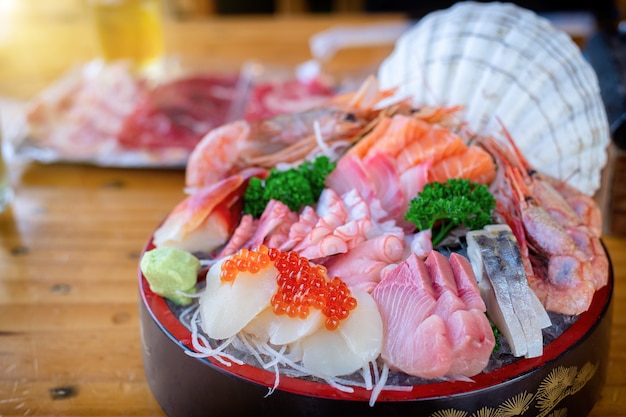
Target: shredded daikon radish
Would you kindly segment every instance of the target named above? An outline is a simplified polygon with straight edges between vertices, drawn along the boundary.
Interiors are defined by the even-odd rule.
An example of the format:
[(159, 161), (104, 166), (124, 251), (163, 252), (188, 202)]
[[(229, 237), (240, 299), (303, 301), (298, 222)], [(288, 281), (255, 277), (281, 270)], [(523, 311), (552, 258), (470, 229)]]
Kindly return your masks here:
[(199, 333), (198, 323), (199, 309), (194, 312), (190, 323), (191, 327), (191, 337), (192, 345), (197, 352), (185, 351), (186, 354), (193, 357), (204, 358), (213, 357), (225, 366), (232, 366), (232, 363), (242, 365), (244, 362), (222, 351), (228, 346), (236, 336), (234, 336), (221, 343), (217, 348), (213, 349), (205, 337)]
[(385, 386), (388, 376), (389, 372), (389, 368), (387, 364), (383, 363), (382, 371), (381, 372), (380, 377), (373, 389), (370, 397), (369, 406), (373, 407), (379, 395), (382, 391)]
[[(367, 390), (371, 390), (373, 385), (372, 382), (372, 370), (369, 363), (367, 365), (362, 368), (362, 370), (361, 374), (365, 382), (365, 387)], [(374, 367), (376, 367), (375, 365), (374, 363)]]
[(258, 351), (258, 349), (253, 346), (246, 335), (242, 333), (238, 339), (242, 342), (245, 347), (245, 351), (247, 351), (251, 353), (257, 361), (259, 364), (264, 365), (265, 363), (264, 359), (261, 356)]
[[(341, 391), (350, 393), (354, 391), (353, 388), (346, 385), (354, 385), (353, 381), (343, 381), (339, 378), (318, 374), (311, 370), (289, 359), (285, 354), (286, 346), (282, 346), (280, 350), (276, 350), (269, 343), (256, 343), (256, 340), (252, 339), (247, 340), (253, 344), (253, 351), (255, 350), (273, 359), (267, 363), (260, 361), (263, 367), (267, 369), (268, 366), (281, 364), (288, 367), (297, 372), (296, 372), (295, 376), (302, 377), (315, 377), (326, 381), (328, 384)], [(245, 337), (245, 334), (240, 334), (240, 337)]]
[(274, 365), (273, 367), (275, 374), (275, 382), (272, 388), (269, 389), (268, 392), (264, 397), (265, 398), (271, 395), (277, 388), (279, 384), (280, 377), (280, 373), (278, 365)]
[(276, 366), (280, 363), (281, 363), (283, 355), (288, 346), (284, 345), (283, 345), (279, 351), (276, 351), (277, 354), (275, 356), (272, 360), (264, 365), (262, 366), (266, 369), (270, 367)]
[(389, 373), (389, 367), (383, 362), (381, 371), (376, 361), (372, 361), (362, 368), (360, 374), (363, 382), (345, 377), (331, 377), (319, 374), (303, 366), (299, 361), (289, 358), (293, 353), (286, 344), (276, 347), (249, 334), (242, 332), (222, 341), (217, 347), (212, 347), (207, 337), (203, 335), (199, 326), (200, 318), (198, 304), (194, 305), (183, 310), (179, 315), (180, 322), (190, 330), (192, 346), (195, 351), (185, 351), (190, 356), (200, 358), (214, 358), (225, 366), (230, 366), (234, 363), (241, 365), (246, 362), (224, 351), (230, 347), (230, 353), (234, 350), (251, 355), (263, 369), (272, 370), (275, 375), (273, 386), (268, 388), (268, 392), (265, 396), (269, 396), (279, 387), (281, 374), (298, 378), (316, 378), (325, 382), (333, 388), (346, 393), (353, 393), (355, 387), (363, 388), (372, 392), (368, 404), (373, 407), (382, 390), (410, 391), (413, 386), (394, 386), (386, 385)]

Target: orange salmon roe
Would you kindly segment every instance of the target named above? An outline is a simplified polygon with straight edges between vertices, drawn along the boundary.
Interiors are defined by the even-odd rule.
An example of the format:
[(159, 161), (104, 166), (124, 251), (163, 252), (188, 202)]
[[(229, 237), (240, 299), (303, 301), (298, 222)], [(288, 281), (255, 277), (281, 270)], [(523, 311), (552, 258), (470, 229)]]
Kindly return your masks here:
[(225, 282), (233, 282), (239, 272), (249, 272), (253, 274), (257, 273), (262, 269), (268, 267), (271, 261), (268, 248), (262, 245), (259, 250), (253, 251), (244, 248), (230, 257), (229, 259), (225, 260), (221, 267), (221, 272), (220, 279)]
[(277, 281), (278, 289), (271, 300), (274, 313), (278, 315), (285, 314), (291, 317), (307, 318), (311, 308), (319, 309), (325, 317), (325, 326), (329, 331), (337, 328), (341, 320), (347, 318), (351, 310), (356, 309), (357, 302), (346, 285), (340, 278), (336, 277), (329, 281), (326, 277), (326, 270), (324, 266), (311, 264), (307, 258), (302, 257), (296, 252), (285, 252), (262, 245), (256, 250), (243, 249), (224, 262), (221, 269), (221, 280), (227, 282), (233, 281), (239, 272), (247, 271), (254, 274), (267, 267), (272, 261), (278, 272)]

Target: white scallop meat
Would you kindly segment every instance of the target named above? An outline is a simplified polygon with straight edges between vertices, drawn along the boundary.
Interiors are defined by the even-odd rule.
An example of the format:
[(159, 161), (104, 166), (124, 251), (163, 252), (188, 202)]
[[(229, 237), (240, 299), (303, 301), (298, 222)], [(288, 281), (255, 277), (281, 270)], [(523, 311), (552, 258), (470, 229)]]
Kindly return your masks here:
[(414, 105), (463, 106), (461, 117), (471, 133), (505, 138), (503, 127), (509, 132), (519, 148), (534, 167), (544, 173), (568, 182), (589, 196), (599, 189), (602, 169), (606, 163), (610, 135), (608, 123), (595, 72), (585, 60), (579, 48), (567, 34), (533, 12), (509, 3), (489, 3), (461, 2), (450, 8), (428, 14), (399, 38), (392, 52), (380, 66), (378, 75), (382, 88), (398, 87), (396, 97), (411, 97)]

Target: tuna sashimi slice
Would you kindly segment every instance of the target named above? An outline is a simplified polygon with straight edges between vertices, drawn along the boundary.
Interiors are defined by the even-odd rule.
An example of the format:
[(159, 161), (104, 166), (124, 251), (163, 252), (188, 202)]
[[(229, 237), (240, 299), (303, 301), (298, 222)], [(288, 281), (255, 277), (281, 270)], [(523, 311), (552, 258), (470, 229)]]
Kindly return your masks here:
[(486, 306), (483, 299), (480, 295), (480, 291), (477, 280), (469, 260), (463, 256), (457, 253), (452, 253), (449, 258), (449, 262), (453, 272), (459, 297), (464, 301), (468, 309), (477, 309), (482, 312), (486, 312)]
[(454, 353), (447, 334), (447, 327), (445, 322), (437, 315), (431, 315), (422, 322), (412, 333), (412, 337), (408, 340), (406, 345), (410, 349), (404, 349), (401, 355), (391, 355), (391, 353), (383, 348), (382, 357), (392, 369), (399, 369), (406, 373), (416, 376), (429, 379), (441, 377), (449, 373), (450, 367), (453, 361)]
[[(385, 334), (381, 356), (392, 369), (397, 369), (409, 374), (425, 378), (436, 378), (445, 376), (470, 377), (482, 371), (487, 364), (495, 343), (495, 339), (488, 320), (483, 310), (467, 306), (458, 293), (462, 294), (472, 303), (481, 305), (472, 299), (478, 290), (471, 267), (460, 259), (454, 259), (454, 269), (444, 255), (433, 250), (424, 261), (413, 254), (385, 275), (372, 294), (377, 303), (383, 319)], [(457, 278), (454, 271), (462, 271)], [(457, 283), (461, 284), (462, 292)]]
[(425, 263), (415, 255), (411, 255), (408, 259), (400, 264), (386, 275), (372, 293), (380, 311), (383, 322), (384, 338), (381, 356), (390, 367), (414, 375), (426, 378), (442, 377), (448, 371), (452, 358), (451, 346), (446, 333), (446, 323), (438, 316), (433, 314), (436, 305), (436, 301)]
[(480, 372), (487, 364), (495, 343), (495, 339), (489, 323), (484, 311), (484, 303), (482, 303), (483, 310), (476, 309), (467, 305), (460, 296), (461, 292), (471, 303), (478, 304), (469, 294), (475, 294), (480, 298), (478, 287), (469, 261), (457, 254), (451, 254), (452, 261), (439, 252), (432, 251), (426, 259), (425, 264), (430, 274), (435, 291), (438, 295), (435, 313), (441, 317), (446, 323), (448, 337), (452, 346), (453, 358), (448, 375), (472, 376)]
[(425, 260), (425, 264), (431, 277), (433, 287), (437, 296), (438, 296), (447, 291), (451, 291), (454, 295), (458, 295), (456, 284), (452, 269), (448, 260), (444, 255), (436, 251), (432, 251)]
[(451, 375), (473, 376), (481, 372), (488, 363), (492, 351), (495, 345), (495, 338), (490, 325), (483, 311), (475, 309), (469, 310), (458, 310), (451, 314), (446, 323), (449, 337), (451, 341), (453, 355), (453, 359), (448, 373)]

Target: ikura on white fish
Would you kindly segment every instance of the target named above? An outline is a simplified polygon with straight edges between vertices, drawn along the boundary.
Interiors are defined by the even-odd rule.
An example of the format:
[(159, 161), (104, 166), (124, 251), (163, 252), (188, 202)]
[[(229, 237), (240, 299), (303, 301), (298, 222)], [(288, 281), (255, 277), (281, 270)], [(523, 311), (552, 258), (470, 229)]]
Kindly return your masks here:
[[(323, 266), (313, 264), (295, 252), (286, 252), (261, 246), (256, 250), (243, 250), (214, 264), (207, 275), (207, 286), (200, 300), (201, 326), (208, 336), (217, 339), (227, 339), (242, 331), (259, 344), (268, 343), (283, 345), (301, 355), (303, 366), (314, 375), (328, 378), (352, 373), (378, 358), (382, 342), (382, 322), (374, 301), (368, 293), (357, 289), (350, 289), (338, 278), (329, 278)], [(329, 348), (333, 351), (333, 360), (329, 360), (326, 353)], [(290, 348), (291, 343), (298, 346)]]

